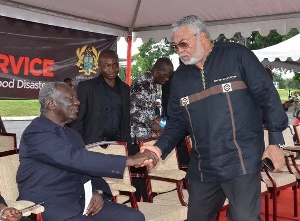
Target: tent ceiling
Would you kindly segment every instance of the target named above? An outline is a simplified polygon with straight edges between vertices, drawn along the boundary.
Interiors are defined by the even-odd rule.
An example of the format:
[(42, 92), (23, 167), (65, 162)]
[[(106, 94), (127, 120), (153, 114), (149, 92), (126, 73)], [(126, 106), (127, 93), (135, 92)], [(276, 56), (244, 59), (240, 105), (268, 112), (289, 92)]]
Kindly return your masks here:
[[(217, 0), (163, 0), (111, 0), (107, 1), (91, 0), (13, 0), (0, 0), (0, 15), (47, 24), (94, 32), (98, 32), (120, 36), (126, 36), (132, 27), (136, 37), (148, 38), (153, 37), (158, 40), (164, 37), (170, 38), (171, 33), (169, 29), (171, 23), (183, 16), (193, 14), (197, 15), (206, 21), (213, 39), (217, 38), (220, 34), (225, 34), (226, 37), (231, 37), (237, 32), (241, 32), (244, 37), (249, 37), (252, 31), (259, 31), (263, 35), (267, 35), (271, 29), (277, 29), (279, 33), (284, 34), (288, 32), (291, 28), (296, 28), (300, 29), (300, 0), (225, 0), (221, 1)], [(136, 10), (137, 12), (135, 21), (134, 17)], [(137, 6), (140, 1), (140, 7)]]

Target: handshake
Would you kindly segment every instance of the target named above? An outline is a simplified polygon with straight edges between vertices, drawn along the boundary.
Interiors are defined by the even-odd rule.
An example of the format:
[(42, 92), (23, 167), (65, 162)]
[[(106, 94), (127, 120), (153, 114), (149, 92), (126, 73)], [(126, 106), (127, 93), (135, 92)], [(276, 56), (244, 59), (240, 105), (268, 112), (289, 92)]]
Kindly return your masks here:
[(129, 156), (127, 157), (126, 166), (128, 166), (140, 167), (147, 166), (149, 170), (150, 169), (156, 166), (162, 154), (159, 148), (155, 146), (142, 146), (140, 152), (132, 156)]

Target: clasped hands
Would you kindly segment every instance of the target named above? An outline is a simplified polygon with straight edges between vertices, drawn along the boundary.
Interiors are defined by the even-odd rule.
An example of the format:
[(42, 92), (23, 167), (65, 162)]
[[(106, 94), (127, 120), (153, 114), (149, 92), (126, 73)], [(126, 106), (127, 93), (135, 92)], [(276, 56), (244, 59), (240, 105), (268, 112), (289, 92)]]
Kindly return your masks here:
[(136, 154), (127, 158), (126, 165), (127, 166), (141, 167), (146, 166), (150, 169), (154, 167), (158, 162), (161, 155), (162, 155), (160, 150), (158, 147), (154, 146), (142, 146), (139, 153)]
[(3, 213), (1, 219), (3, 221), (17, 221), (21, 220), (22, 213), (18, 211), (18, 210), (14, 208), (9, 207), (7, 208), (3, 211)]

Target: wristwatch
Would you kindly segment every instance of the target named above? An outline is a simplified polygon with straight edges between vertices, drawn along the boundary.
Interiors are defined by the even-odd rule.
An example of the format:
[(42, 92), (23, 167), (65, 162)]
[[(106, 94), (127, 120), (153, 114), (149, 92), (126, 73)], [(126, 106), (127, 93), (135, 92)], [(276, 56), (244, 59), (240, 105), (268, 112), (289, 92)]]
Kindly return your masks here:
[(286, 146), (283, 144), (277, 144), (277, 146), (281, 149), (282, 149)]

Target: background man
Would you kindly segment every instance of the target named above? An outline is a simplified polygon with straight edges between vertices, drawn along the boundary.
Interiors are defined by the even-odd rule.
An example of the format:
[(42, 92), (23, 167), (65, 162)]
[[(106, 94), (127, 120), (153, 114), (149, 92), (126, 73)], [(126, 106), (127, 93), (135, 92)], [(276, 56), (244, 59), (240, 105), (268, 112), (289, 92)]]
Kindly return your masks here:
[(105, 140), (110, 141), (126, 141), (129, 147), (131, 145), (130, 130), (130, 99), (129, 92), (130, 94), (129, 86), (122, 82), (118, 76), (119, 70), (119, 64), (117, 52), (110, 50), (103, 50), (99, 57), (99, 64), (100, 74), (98, 77), (85, 81), (79, 83), (77, 88), (78, 98), (81, 104), (79, 110), (77, 121), (72, 127), (82, 135), (85, 144), (89, 144)]
[[(28, 200), (38, 203), (44, 202), (45, 210), (43, 217), (43, 221), (66, 220), (127, 220), (144, 220), (144, 216), (138, 211), (130, 208), (124, 205), (117, 204), (104, 199), (96, 190), (100, 190), (108, 194), (111, 194), (109, 187), (100, 176), (122, 178), (126, 166), (140, 166), (145, 163), (152, 157), (154, 159), (153, 155), (150, 151), (144, 155), (138, 154), (130, 157), (107, 155), (87, 151), (79, 133), (64, 125), (76, 119), (78, 110), (80, 104), (73, 89), (64, 83), (58, 82), (44, 84), (39, 94), (39, 101), (41, 105), (41, 116), (33, 120), (31, 124), (26, 128), (22, 136), (20, 146), (20, 164), (17, 175), (18, 186), (21, 200)], [(92, 180), (94, 192), (87, 210), (83, 211), (85, 199), (83, 185), (88, 180)], [(85, 211), (86, 216), (82, 215)]]
[[(189, 180), (189, 200), (188, 221), (201, 220), (216, 220), (217, 214), (222, 206), (226, 197), (230, 200), (228, 215), (229, 220), (255, 221), (260, 219), (260, 176), (261, 158), (270, 157), (277, 171), (284, 165), (283, 151), (279, 148), (284, 143), (282, 132), (287, 126), (288, 118), (282, 107), (279, 96), (273, 84), (255, 55), (248, 49), (242, 45), (234, 43), (213, 43), (210, 39), (205, 25), (201, 19), (193, 15), (182, 18), (172, 25), (173, 35), (173, 46), (183, 63), (177, 70), (173, 76), (168, 109), (169, 120), (157, 143), (153, 146), (146, 147), (164, 158), (176, 144), (184, 132), (188, 130), (192, 139), (193, 145), (187, 176)], [(265, 150), (261, 112), (265, 115), (270, 144)]]
[(68, 84), (72, 89), (74, 85), (73, 83), (73, 80), (70, 78), (66, 78), (65, 77), (64, 81), (67, 85)]
[(158, 84), (162, 85), (169, 81), (169, 79), (172, 75), (174, 70), (173, 65), (169, 58), (159, 58), (154, 65), (151, 71), (146, 72), (139, 77), (134, 80), (130, 88), (130, 97), (131, 107), (130, 111), (131, 125), (131, 136), (132, 138), (136, 137), (137, 141), (151, 137), (153, 132), (156, 133), (160, 133), (163, 129), (158, 125), (159, 121), (155, 122), (156, 117), (155, 110), (155, 104), (157, 92), (157, 86)]

